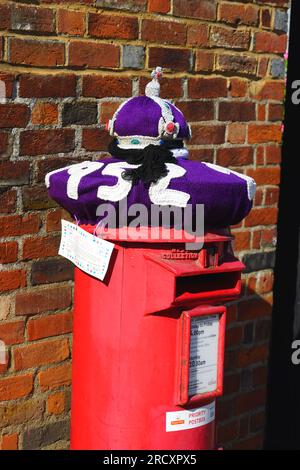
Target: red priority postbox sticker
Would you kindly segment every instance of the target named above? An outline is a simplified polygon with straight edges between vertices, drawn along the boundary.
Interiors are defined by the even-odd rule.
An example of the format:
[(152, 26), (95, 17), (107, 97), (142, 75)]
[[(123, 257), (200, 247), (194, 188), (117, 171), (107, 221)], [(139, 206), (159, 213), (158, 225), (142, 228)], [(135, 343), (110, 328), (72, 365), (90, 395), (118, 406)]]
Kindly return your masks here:
[(179, 431), (190, 429), (198, 427), (203, 426), (215, 420), (215, 400), (213, 402), (207, 405), (197, 408), (186, 410), (180, 410), (166, 413), (166, 432)]

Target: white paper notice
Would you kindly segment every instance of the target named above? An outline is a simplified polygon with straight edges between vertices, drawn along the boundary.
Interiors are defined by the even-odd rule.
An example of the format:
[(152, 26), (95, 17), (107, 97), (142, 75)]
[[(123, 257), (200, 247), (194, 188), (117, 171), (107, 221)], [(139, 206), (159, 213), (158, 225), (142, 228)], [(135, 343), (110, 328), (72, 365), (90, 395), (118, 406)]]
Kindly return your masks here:
[(202, 426), (214, 421), (215, 417), (215, 401), (207, 405), (194, 409), (171, 412), (166, 412), (166, 432), (178, 431), (190, 429)]
[(217, 384), (218, 356), (219, 322), (219, 315), (211, 315), (207, 316), (192, 317), (191, 319), (190, 361), (189, 368), (189, 396), (206, 393), (216, 390)]
[(112, 253), (115, 245), (112, 243), (97, 237), (80, 228), (79, 226), (65, 220), (62, 220), (62, 234), (59, 252), (60, 255), (68, 259), (83, 271), (103, 281), (107, 271)]

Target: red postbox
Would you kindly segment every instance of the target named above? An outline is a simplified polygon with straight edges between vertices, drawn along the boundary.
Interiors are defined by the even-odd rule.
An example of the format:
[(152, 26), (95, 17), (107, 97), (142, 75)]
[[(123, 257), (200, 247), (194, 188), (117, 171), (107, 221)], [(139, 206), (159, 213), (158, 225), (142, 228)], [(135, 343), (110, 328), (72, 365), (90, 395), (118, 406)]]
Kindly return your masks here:
[[(179, 240), (155, 240), (132, 241), (123, 239), (120, 232), (115, 237), (106, 236), (115, 243), (112, 263), (103, 283), (76, 268), (75, 277), (75, 305), (74, 320), (71, 449), (109, 449), (196, 450), (216, 448), (215, 435), (215, 398), (222, 394), (225, 324), (226, 308), (221, 304), (240, 295), (243, 264), (234, 257), (231, 247), (231, 237), (225, 232), (205, 233), (203, 247), (199, 250), (189, 251), (185, 250), (185, 235)], [(82, 227), (92, 232), (94, 227)]]
[[(189, 222), (197, 222), (199, 204), (205, 208), (201, 227), (226, 227), (239, 223), (250, 211), (255, 191), (255, 181), (248, 176), (210, 163), (190, 160), (183, 142), (191, 137), (191, 130), (181, 111), (172, 103), (159, 97), (161, 69), (157, 68), (152, 74), (153, 80), (146, 86), (146, 96), (133, 97), (121, 104), (107, 126), (113, 138), (109, 146), (110, 159), (83, 162), (50, 172), (45, 179), (52, 198), (68, 211), (85, 230), (95, 234), (99, 223), (110, 228), (105, 237), (116, 245), (104, 281), (96, 279), (93, 271), (70, 253), (66, 257), (77, 264), (75, 276), (75, 294), (71, 436), (71, 449), (114, 449), (191, 450), (215, 448), (215, 399), (222, 394), (226, 308), (224, 304), (240, 295), (243, 264), (235, 258), (231, 246), (232, 239), (227, 229), (208, 232), (200, 239), (191, 240)], [(80, 245), (71, 237), (62, 244), (62, 254), (72, 243), (84, 253), (93, 249), (87, 244)], [(168, 237), (163, 236), (164, 218), (163, 209), (171, 210)], [(129, 234), (132, 221), (141, 227), (139, 240)], [(201, 248), (187, 249), (186, 243), (201, 242)], [(86, 239), (91, 237), (73, 226), (70, 233), (79, 233)], [(159, 236), (152, 237), (151, 228), (159, 228)], [(137, 213), (143, 214), (142, 222), (135, 220)], [(157, 214), (153, 208), (163, 212), (155, 219)], [(178, 214), (184, 223), (178, 224)], [(91, 243), (102, 244), (94, 238)]]

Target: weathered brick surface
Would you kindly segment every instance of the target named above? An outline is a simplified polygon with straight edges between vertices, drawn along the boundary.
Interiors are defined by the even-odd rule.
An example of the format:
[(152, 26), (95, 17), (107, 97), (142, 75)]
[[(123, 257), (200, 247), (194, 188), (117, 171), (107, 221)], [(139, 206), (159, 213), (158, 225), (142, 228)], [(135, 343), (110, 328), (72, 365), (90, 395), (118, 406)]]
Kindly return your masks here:
[(272, 289), (275, 258), (277, 211), (279, 193), (281, 150), (281, 126), (285, 88), (283, 55), (287, 41), (287, 0), (233, 0), (45, 0), (16, 2), (10, 1), (0, 3), (0, 79), (6, 86), (6, 100), (0, 102), (0, 339), (7, 344), (6, 363), (0, 365), (0, 449), (34, 449), (65, 446), (69, 438), (69, 392), (71, 380), (70, 336), (72, 328), (73, 266), (57, 255), (61, 218), (71, 218), (49, 198), (43, 181), (47, 172), (78, 161), (105, 157), (110, 139), (104, 127), (122, 100), (138, 93), (143, 93), (152, 68), (160, 64), (166, 71), (161, 85), (161, 96), (174, 100), (192, 124), (193, 137), (190, 148), (191, 159), (219, 164), (253, 176), (258, 184), (253, 210), (246, 220), (233, 229), (236, 251), (246, 266), (241, 301), (228, 304), (224, 395), (218, 405), (218, 441), (228, 449), (260, 449), (263, 441), (266, 375), (272, 306)]

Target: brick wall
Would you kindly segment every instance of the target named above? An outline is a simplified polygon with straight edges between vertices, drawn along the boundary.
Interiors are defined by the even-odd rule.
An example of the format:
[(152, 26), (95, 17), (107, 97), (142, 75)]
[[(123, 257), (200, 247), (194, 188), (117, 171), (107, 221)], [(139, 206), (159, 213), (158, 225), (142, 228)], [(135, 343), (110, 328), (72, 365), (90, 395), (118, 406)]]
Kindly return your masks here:
[(2, 449), (67, 448), (69, 439), (68, 424), (69, 420), (72, 312), (72, 269), (67, 261), (57, 256), (61, 217), (66, 215), (48, 198), (44, 184), (44, 173), (72, 162), (104, 156), (108, 140), (104, 124), (122, 100), (143, 91), (151, 69), (158, 64), (167, 70), (162, 85), (162, 96), (174, 99), (192, 124), (193, 136), (190, 147), (192, 158), (221, 164), (253, 176), (259, 184), (254, 207), (249, 217), (234, 230), (236, 250), (247, 265), (242, 300), (229, 307), (224, 398), (219, 401), (218, 440), (228, 448), (260, 448), (263, 440), (266, 370), (271, 317), (274, 252), (275, 247), (280, 155), (281, 128), (284, 92), (284, 64), (282, 56), (286, 48), (287, 0), (225, 1), (221, 0), (64, 0), (0, 1), (0, 79), (6, 83), (7, 101), (0, 105), (0, 260), (2, 264), (0, 282), (0, 337), (7, 345), (7, 365), (0, 365), (0, 420)]

